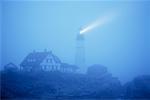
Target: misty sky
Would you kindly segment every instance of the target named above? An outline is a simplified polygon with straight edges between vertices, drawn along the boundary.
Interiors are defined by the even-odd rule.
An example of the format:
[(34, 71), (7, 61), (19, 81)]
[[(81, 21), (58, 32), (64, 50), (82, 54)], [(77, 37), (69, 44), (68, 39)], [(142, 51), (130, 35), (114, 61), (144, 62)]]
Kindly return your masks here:
[(66, 2), (40, 2), (32, 1), (28, 0), (28, 2), (6, 1), (1, 2), (0, 6), (2, 10), (1, 17), (2, 18), (0, 22), (2, 27), (2, 30), (0, 35), (2, 44), (1, 50), (2, 62), (2, 66), (10, 62), (12, 62), (19, 65), (26, 55), (34, 50), (38, 51), (42, 51), (45, 49), (50, 50), (59, 57), (62, 61), (67, 63), (74, 64), (75, 51), (76, 43), (76, 36), (79, 32), (80, 28), (90, 23), (94, 20), (101, 16), (107, 15), (109, 13), (115, 14), (115, 16), (111, 22), (109, 22), (102, 26), (90, 31), (90, 32), (85, 33), (86, 62), (86, 65), (89, 66), (95, 64), (100, 64), (106, 66), (111, 73), (115, 76), (119, 77), (120, 81), (125, 81), (130, 80), (134, 77), (138, 75), (145, 74), (150, 74), (150, 2), (121, 2), (117, 1), (113, 2), (95, 2)]

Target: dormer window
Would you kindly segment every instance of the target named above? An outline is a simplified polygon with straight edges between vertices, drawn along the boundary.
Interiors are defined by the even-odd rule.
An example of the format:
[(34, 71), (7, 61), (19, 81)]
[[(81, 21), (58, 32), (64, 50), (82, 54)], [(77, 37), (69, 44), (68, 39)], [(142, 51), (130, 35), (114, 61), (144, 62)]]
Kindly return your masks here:
[(52, 59), (46, 59), (47, 64), (48, 63), (52, 63)]
[(35, 62), (37, 60), (33, 59), (28, 59), (28, 62)]

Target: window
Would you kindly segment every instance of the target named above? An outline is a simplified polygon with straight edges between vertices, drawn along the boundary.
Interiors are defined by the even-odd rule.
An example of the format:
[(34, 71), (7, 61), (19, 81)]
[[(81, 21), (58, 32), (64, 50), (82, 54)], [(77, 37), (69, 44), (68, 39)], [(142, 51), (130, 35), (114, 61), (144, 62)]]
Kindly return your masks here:
[(48, 63), (52, 63), (52, 59), (46, 59), (47, 64)]
[(29, 59), (26, 61), (31, 62), (35, 62), (37, 60), (33, 59)]
[(44, 70), (48, 69), (46, 67), (48, 66), (44, 65), (43, 67), (43, 71)]
[(52, 65), (51, 64), (52, 70), (54, 70), (54, 66)]

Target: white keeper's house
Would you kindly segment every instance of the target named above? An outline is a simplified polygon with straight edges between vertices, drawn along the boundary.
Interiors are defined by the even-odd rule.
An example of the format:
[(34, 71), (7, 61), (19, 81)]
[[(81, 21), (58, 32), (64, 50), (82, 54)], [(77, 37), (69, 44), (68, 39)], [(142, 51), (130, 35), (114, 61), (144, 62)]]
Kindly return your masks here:
[(46, 50), (43, 52), (38, 52), (34, 51), (28, 54), (25, 58), (20, 65), (20, 69), (26, 71), (54, 71), (69, 72), (73, 72), (77, 70), (77, 66), (65, 64), (66, 63), (62, 63), (60, 59), (50, 51), (46, 51)]

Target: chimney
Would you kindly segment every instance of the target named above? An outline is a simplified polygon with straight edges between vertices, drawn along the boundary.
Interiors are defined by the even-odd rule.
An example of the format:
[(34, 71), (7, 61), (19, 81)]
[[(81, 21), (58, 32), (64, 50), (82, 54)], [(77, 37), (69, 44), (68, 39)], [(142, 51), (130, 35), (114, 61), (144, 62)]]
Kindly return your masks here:
[(33, 49), (33, 53), (36, 53), (35, 49), (34, 51)]
[(47, 49), (44, 49), (44, 52), (47, 52)]

